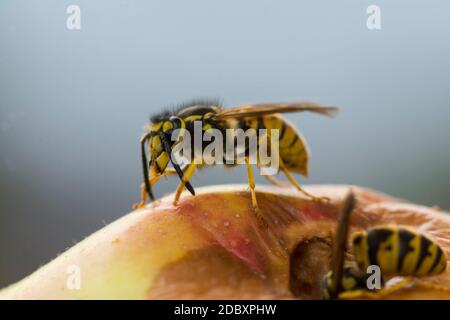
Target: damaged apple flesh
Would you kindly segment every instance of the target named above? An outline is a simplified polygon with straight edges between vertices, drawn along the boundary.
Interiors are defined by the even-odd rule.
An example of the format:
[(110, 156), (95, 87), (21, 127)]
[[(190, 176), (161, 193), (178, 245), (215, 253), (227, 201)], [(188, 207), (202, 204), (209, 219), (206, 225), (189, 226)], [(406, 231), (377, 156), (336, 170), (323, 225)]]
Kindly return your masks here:
[[(257, 186), (257, 198), (261, 213), (269, 226), (262, 228), (253, 210), (250, 195), (245, 185), (207, 187), (200, 190), (196, 196), (184, 195), (177, 206), (173, 206), (171, 195), (123, 217), (91, 235), (23, 280), (0, 291), (0, 298), (5, 299), (287, 299), (295, 298), (308, 299), (320, 299), (320, 283), (325, 273), (329, 270), (332, 244), (341, 204), (349, 190), (349, 186), (313, 186), (306, 189), (313, 194), (330, 198), (328, 202), (310, 201), (294, 189)], [(351, 220), (351, 232), (377, 225), (393, 223), (412, 226), (436, 239), (448, 257), (450, 248), (450, 217), (434, 209), (403, 203), (399, 200), (365, 189), (352, 187), (357, 199), (357, 206)], [(417, 299), (450, 299), (450, 294), (439, 290), (425, 289), (415, 285), (387, 296), (387, 298)], [(450, 289), (450, 275), (448, 270), (445, 274), (422, 280)]]

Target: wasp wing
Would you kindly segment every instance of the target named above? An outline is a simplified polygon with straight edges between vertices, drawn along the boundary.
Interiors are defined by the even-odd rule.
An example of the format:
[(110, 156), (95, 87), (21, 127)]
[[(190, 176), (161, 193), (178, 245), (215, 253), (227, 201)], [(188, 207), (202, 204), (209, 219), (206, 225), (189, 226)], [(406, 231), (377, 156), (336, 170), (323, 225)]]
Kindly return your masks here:
[(336, 107), (322, 106), (316, 103), (308, 102), (296, 102), (292, 103), (273, 103), (263, 104), (243, 105), (236, 107), (226, 108), (221, 111), (218, 115), (219, 119), (236, 118), (251, 117), (255, 117), (261, 115), (265, 115), (277, 113), (282, 113), (303, 112), (307, 111), (324, 115), (329, 116), (334, 116), (340, 109)]

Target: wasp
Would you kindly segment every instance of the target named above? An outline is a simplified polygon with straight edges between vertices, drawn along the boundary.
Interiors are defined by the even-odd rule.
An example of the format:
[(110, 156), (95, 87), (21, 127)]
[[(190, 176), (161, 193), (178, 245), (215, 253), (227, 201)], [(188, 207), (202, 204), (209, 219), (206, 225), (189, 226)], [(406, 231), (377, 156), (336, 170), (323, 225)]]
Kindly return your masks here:
[[(443, 250), (436, 241), (412, 228), (406, 226), (392, 225), (383, 225), (352, 233), (351, 240), (353, 251), (353, 264), (345, 265), (345, 253), (350, 215), (354, 206), (354, 197), (351, 192), (344, 203), (337, 231), (332, 260), (332, 270), (324, 278), (322, 285), (322, 293), (324, 298), (356, 298), (361, 297), (378, 298), (406, 287), (414, 282), (416, 278), (435, 276), (446, 272), (447, 260)], [(368, 290), (367, 281), (369, 276), (366, 272), (370, 266), (379, 266), (382, 278), (381, 282), (382, 288), (374, 293)], [(404, 279), (389, 287), (385, 286), (385, 277), (396, 277), (401, 275)], [(443, 291), (449, 291), (449, 289), (416, 281), (416, 285)]]
[[(332, 117), (337, 112), (339, 108), (321, 106), (315, 103), (306, 102), (290, 103), (277, 103), (242, 105), (236, 107), (222, 108), (218, 102), (197, 101), (182, 105), (172, 112), (164, 112), (151, 117), (148, 129), (141, 139), (142, 170), (144, 182), (141, 186), (141, 201), (133, 207), (137, 208), (142, 207), (147, 201), (147, 195), (153, 202), (154, 198), (152, 187), (163, 175), (176, 174), (181, 181), (176, 190), (173, 202), (176, 206), (184, 187), (194, 196), (196, 192), (189, 181), (196, 170), (206, 165), (204, 159), (197, 159), (182, 167), (173, 159), (172, 150), (185, 138), (183, 134), (174, 141), (170, 138), (176, 129), (180, 132), (188, 132), (193, 138), (195, 125), (200, 126), (203, 134), (211, 129), (217, 129), (227, 135), (227, 129), (254, 129), (257, 135), (257, 143), (259, 144), (262, 137), (259, 133), (260, 129), (266, 129), (268, 137), (271, 130), (279, 130), (279, 148), (270, 152), (277, 152), (279, 163), (278, 171), (283, 171), (290, 183), (301, 192), (310, 198), (315, 200), (322, 199), (307, 193), (294, 179), (290, 173), (297, 173), (304, 176), (308, 176), (308, 167), (309, 151), (304, 139), (294, 126), (282, 117), (281, 113), (300, 112), (311, 112)], [(244, 155), (247, 168), (248, 181), (251, 193), (252, 205), (255, 211), (259, 212), (256, 196), (254, 179), (252, 167), (248, 160), (251, 155), (246, 145), (245, 150), (236, 152)], [(274, 184), (283, 184), (274, 177), (264, 176)], [(211, 142), (202, 141), (202, 148), (206, 149)], [(228, 161), (225, 166), (235, 166), (237, 162), (232, 163)], [(168, 167), (170, 162), (173, 168)], [(148, 145), (148, 153), (145, 149)]]

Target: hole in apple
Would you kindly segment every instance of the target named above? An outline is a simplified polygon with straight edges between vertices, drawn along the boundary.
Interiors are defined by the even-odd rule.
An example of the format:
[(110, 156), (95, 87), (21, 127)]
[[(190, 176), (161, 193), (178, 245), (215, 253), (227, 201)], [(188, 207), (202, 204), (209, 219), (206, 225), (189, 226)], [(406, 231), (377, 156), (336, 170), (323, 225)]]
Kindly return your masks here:
[(332, 246), (330, 242), (324, 239), (318, 238), (311, 238), (313, 239), (303, 241), (299, 243), (291, 255), (290, 260), (290, 290), (295, 297), (301, 299), (320, 299), (321, 295), (320, 288), (323, 277), (329, 271), (332, 252)]

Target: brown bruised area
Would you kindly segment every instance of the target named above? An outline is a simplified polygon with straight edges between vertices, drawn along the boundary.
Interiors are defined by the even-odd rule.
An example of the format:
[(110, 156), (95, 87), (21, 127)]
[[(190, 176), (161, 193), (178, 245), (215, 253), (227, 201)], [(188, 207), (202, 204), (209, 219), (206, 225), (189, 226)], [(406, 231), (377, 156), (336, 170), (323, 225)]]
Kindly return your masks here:
[(290, 292), (281, 286), (274, 282), (272, 277), (268, 281), (266, 273), (260, 273), (250, 268), (241, 260), (235, 257), (219, 245), (214, 245), (209, 247), (189, 252), (184, 258), (177, 262), (172, 263), (163, 268), (160, 273), (156, 278), (153, 286), (148, 291), (146, 296), (150, 299), (261, 299), (271, 299), (275, 298), (280, 299), (290, 297)]
[[(257, 186), (257, 198), (261, 212), (268, 224), (268, 228), (261, 228), (252, 209), (250, 193), (244, 185), (200, 188), (195, 198), (185, 193), (176, 207), (172, 205), (173, 194), (161, 199), (116, 221), (100, 230), (17, 284), (0, 291), (0, 298), (39, 299), (101, 299), (106, 298), (175, 299), (316, 299), (320, 297), (319, 287), (322, 277), (329, 269), (332, 243), (341, 204), (350, 186), (308, 186), (307, 191), (316, 195), (330, 198), (330, 202), (313, 202), (303, 197), (298, 191), (288, 188)], [(351, 220), (351, 232), (382, 224), (395, 223), (412, 226), (437, 240), (449, 258), (450, 242), (450, 219), (448, 215), (433, 209), (405, 203), (399, 200), (367, 189), (352, 187), (357, 199), (357, 205)], [(414, 286), (386, 297), (391, 298), (417, 299), (430, 298), (450, 299), (450, 294)], [(83, 276), (81, 290), (66, 290), (67, 265), (79, 265)], [(450, 288), (450, 275), (448, 270), (444, 275), (422, 280)]]

